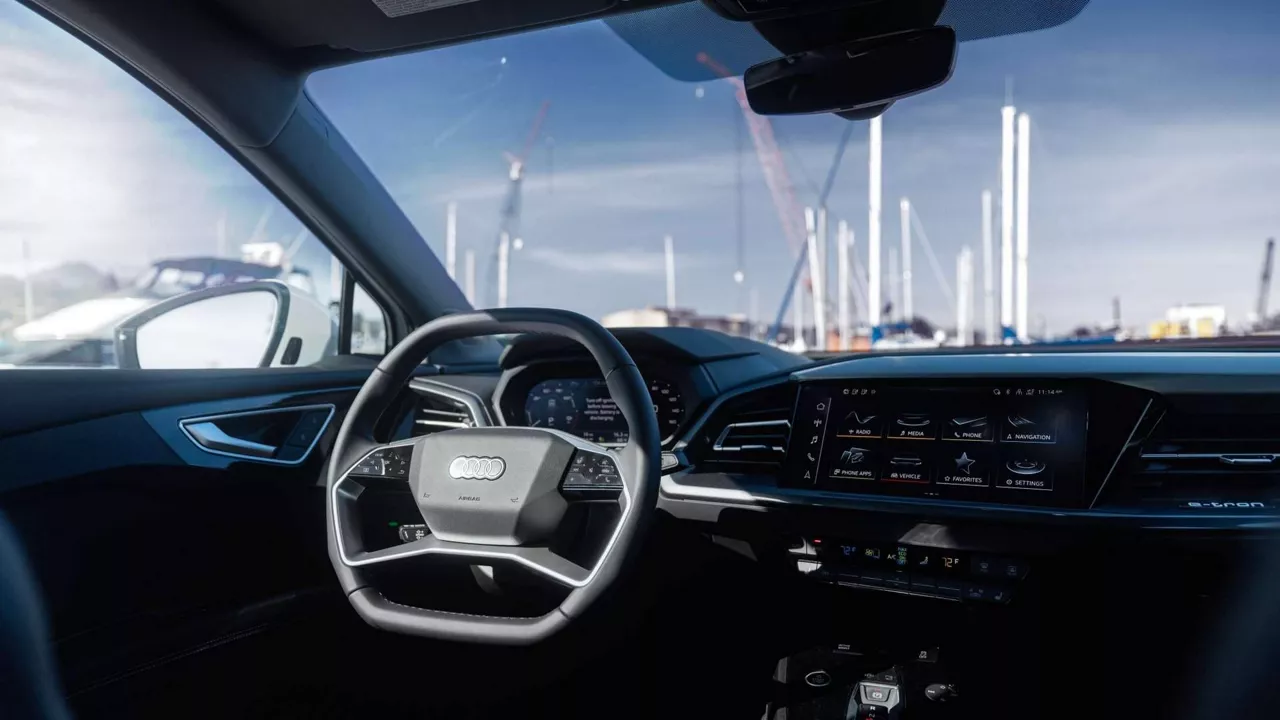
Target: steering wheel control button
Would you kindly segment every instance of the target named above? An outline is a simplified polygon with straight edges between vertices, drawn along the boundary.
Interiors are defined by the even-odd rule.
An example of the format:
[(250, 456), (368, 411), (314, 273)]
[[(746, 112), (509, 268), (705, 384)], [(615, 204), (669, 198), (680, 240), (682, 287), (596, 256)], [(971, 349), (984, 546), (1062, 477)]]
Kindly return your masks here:
[(573, 458), (563, 483), (566, 488), (577, 489), (621, 489), (621, 478), (613, 458), (607, 455), (578, 451)]
[(411, 444), (398, 447), (380, 449), (362, 460), (351, 470), (351, 475), (404, 479), (408, 477), (410, 460), (412, 449)]
[(664, 452), (661, 457), (661, 469), (664, 471), (674, 470), (680, 466), (680, 461), (674, 453), (668, 452)]
[(399, 528), (399, 537), (402, 543), (407, 543), (425, 539), (429, 533), (426, 525), (420, 524), (414, 525), (401, 525)]
[(805, 683), (811, 687), (818, 688), (824, 688), (831, 684), (832, 680), (830, 674), (823, 670), (818, 670), (808, 673), (804, 678)]

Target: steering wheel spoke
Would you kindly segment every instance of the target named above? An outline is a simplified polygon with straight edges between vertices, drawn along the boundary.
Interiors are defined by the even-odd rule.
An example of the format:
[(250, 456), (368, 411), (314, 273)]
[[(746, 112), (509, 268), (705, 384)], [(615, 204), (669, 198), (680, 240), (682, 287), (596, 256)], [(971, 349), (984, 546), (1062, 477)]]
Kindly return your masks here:
[(591, 575), (591, 571), (545, 547), (505, 547), (453, 542), (430, 536), (404, 544), (368, 552), (360, 552), (347, 559), (350, 566), (359, 567), (399, 561), (426, 555), (443, 556), (477, 565), (483, 565), (506, 562), (520, 565), (535, 573), (567, 587), (581, 587), (587, 583)]

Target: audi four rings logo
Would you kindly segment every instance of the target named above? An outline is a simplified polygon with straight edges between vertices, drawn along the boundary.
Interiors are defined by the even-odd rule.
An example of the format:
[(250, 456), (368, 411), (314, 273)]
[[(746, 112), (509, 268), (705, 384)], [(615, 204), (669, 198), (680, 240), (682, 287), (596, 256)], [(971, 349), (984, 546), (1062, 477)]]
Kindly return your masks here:
[(449, 474), (452, 479), (484, 480), (496, 480), (505, 472), (505, 462), (502, 458), (487, 457), (460, 456), (453, 459), (449, 467)]

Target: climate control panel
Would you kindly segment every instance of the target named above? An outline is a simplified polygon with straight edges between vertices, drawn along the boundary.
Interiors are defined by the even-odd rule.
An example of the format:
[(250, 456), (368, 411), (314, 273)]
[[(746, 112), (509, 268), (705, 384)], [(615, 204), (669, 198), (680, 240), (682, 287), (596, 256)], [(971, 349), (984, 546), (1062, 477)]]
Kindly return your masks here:
[(889, 591), (956, 601), (1008, 604), (1013, 598), (1017, 583), (1029, 573), (1028, 562), (1016, 557), (901, 543), (868, 542), (840, 537), (809, 536), (792, 543), (789, 553), (799, 571), (825, 583), (842, 586)]

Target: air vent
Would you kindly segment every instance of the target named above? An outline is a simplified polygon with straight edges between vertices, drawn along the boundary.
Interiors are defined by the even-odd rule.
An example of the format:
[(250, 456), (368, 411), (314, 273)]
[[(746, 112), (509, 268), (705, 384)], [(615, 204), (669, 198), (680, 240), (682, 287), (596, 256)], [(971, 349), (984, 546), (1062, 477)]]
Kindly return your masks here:
[(413, 435), (421, 436), (452, 429), (471, 427), (480, 424), (468, 404), (459, 399), (441, 393), (424, 384), (418, 383), (412, 387), (419, 396), (418, 405), (415, 414)]
[(1170, 409), (1156, 426), (1147, 440), (1141, 444), (1134, 468), (1117, 487), (1117, 496), (1108, 500), (1113, 503), (1189, 508), (1253, 509), (1279, 507), (1280, 493), (1280, 414), (1201, 412)]
[(751, 472), (774, 472), (780, 467), (786, 451), (795, 396), (795, 387), (788, 382), (732, 397), (715, 411), (703, 428), (697, 448), (690, 447), (689, 458), (695, 462), (713, 470)]
[(758, 421), (732, 423), (726, 426), (713, 446), (714, 453), (730, 453), (734, 452), (784, 454), (791, 424), (786, 420), (764, 420)]

